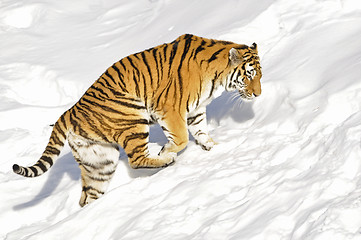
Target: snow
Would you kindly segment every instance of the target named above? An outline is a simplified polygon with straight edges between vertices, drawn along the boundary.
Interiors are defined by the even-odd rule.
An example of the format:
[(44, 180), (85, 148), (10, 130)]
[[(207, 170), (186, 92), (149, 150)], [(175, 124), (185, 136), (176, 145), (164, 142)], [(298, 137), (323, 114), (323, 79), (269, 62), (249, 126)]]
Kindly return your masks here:
[[(0, 239), (268, 239), (361, 239), (361, 23), (361, 3), (357, 0), (343, 0), (209, 1), (174, 0), (104, 1), (24, 1), (6, 0), (0, 3), (0, 153)], [(175, 164), (164, 169), (150, 170), (133, 170), (128, 166), (126, 155), (122, 151), (119, 165), (109, 190), (102, 198), (81, 209), (78, 204), (81, 188), (79, 170), (67, 145), (50, 171), (39, 178), (29, 179), (13, 174), (12, 164), (30, 165), (36, 162), (46, 145), (51, 132), (50, 124), (77, 101), (88, 87), (114, 62), (130, 54), (174, 39), (184, 33), (191, 33), (201, 36), (249, 44), (257, 42), (263, 70), (262, 95), (253, 102), (244, 102), (225, 92), (208, 106), (208, 121), (211, 135), (218, 144), (209, 152), (204, 151), (192, 141), (179, 155)], [(151, 130), (151, 151), (156, 154), (167, 141), (160, 128), (154, 125)]]

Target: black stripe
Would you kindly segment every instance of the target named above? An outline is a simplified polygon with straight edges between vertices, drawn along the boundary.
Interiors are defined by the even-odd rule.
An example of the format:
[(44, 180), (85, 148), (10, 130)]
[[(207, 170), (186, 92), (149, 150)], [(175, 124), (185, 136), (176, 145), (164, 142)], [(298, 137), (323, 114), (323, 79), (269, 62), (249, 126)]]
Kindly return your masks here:
[[(106, 88), (115, 96), (113, 97), (120, 98), (129, 99), (136, 100), (133, 98), (125, 97), (126, 95), (124, 93), (120, 92), (115, 89), (111, 88)], [(126, 89), (125, 92), (128, 92)]]
[(135, 89), (137, 98), (138, 97), (140, 97), (140, 93), (139, 86), (137, 81), (136, 76), (134, 73), (134, 70), (133, 73), (133, 80), (135, 84)]
[(167, 44), (165, 45), (164, 46), (163, 52), (164, 56), (164, 60), (166, 61), (167, 57), (167, 51), (168, 45)]
[(208, 61), (208, 63), (209, 63), (217, 59), (217, 55), (225, 49), (226, 48), (222, 48), (220, 49), (214, 53), (213, 53), (211, 57)]
[(62, 129), (61, 128), (59, 124), (55, 124), (55, 126), (54, 127), (57, 132), (61, 135), (62, 135), (63, 138), (66, 139), (66, 135)]
[(131, 65), (133, 69), (137, 72), (137, 75), (139, 75), (139, 69), (134, 65), (133, 61), (129, 55), (127, 58), (127, 59)]
[[(120, 92), (112, 87), (108, 86), (105, 86), (102, 80), (107, 81), (105, 78), (101, 77), (96, 83), (101, 85), (100, 87), (96, 87), (95, 85), (94, 89), (101, 91), (103, 94), (109, 96), (106, 98), (103, 97), (103, 99), (107, 99), (112, 98), (102, 90), (105, 89), (106, 89), (110, 91), (114, 96), (115, 97), (124, 97), (125, 95), (124, 93)], [(87, 92), (84, 94), (90, 96), (95, 97), (95, 95)], [(124, 92), (128, 92), (125, 88)], [(94, 87), (89, 87), (92, 88)]]
[[(118, 143), (120, 142), (120, 138), (123, 134), (124, 133), (128, 131), (137, 131), (132, 129), (137, 127), (137, 124), (143, 124), (136, 121), (138, 120), (129, 120), (127, 121), (122, 121), (121, 124), (123, 127), (117, 129), (117, 132), (114, 134), (113, 139)], [(145, 120), (145, 123), (142, 123), (148, 125), (148, 120)], [(133, 122), (128, 122), (131, 121)]]
[(171, 87), (173, 79), (169, 79), (169, 83), (170, 83), (165, 90), (165, 94), (164, 99), (167, 99), (168, 97), (169, 91)]
[(105, 73), (104, 73), (107, 77), (111, 79), (115, 86), (116, 84), (117, 86), (116, 82), (113, 77), (109, 72), (109, 68), (108, 71), (107, 69)]
[[(144, 155), (140, 155), (134, 159), (131, 160), (131, 164), (132, 163), (136, 162), (140, 159), (144, 160), (146, 157)], [(139, 167), (139, 164), (138, 165)]]
[[(179, 104), (181, 105), (183, 96), (183, 81), (181, 73), (181, 69), (185, 58), (187, 54), (189, 51), (191, 45), (192, 39), (188, 37), (186, 40), (184, 48), (179, 65), (178, 70), (178, 76), (180, 96), (179, 100)], [(179, 108), (181, 107), (180, 105)], [(175, 95), (176, 97), (176, 94)]]
[(22, 168), (24, 172), (24, 173), (21, 174), (28, 177), (31, 175), (29, 175), (29, 171), (28, 168)]
[(203, 39), (200, 45), (201, 46), (198, 46), (195, 52), (193, 59), (196, 59), (198, 53), (206, 49), (203, 47), (206, 43)]
[(195, 53), (195, 49), (193, 48), (192, 52), (189, 58), (188, 59), (187, 65), (189, 69), (190, 60), (193, 59)]
[[(113, 64), (112, 67), (117, 73), (120, 80), (122, 80), (124, 77), (123, 72), (122, 74), (117, 66), (114, 65), (116, 64)], [(124, 84), (123, 81), (122, 83)]]
[(193, 125), (197, 125), (203, 121), (205, 119), (203, 118), (198, 121), (191, 124)]
[(41, 162), (39, 162), (36, 164), (34, 165), (40, 167), (40, 169), (44, 172), (45, 172), (49, 169)]
[(212, 39), (211, 38), (211, 43), (207, 46), (209, 47), (213, 47), (216, 43), (216, 41)]
[[(156, 104), (154, 106), (156, 110), (158, 108), (160, 101), (164, 92), (167, 91), (167, 94), (165, 95), (168, 95), (168, 93), (171, 83), (171, 79), (168, 79), (167, 84), (168, 85), (164, 88), (163, 89), (159, 95), (156, 101), (155, 100)], [(166, 99), (166, 98), (167, 97), (163, 98)], [(162, 72), (163, 74), (163, 71)]]
[(160, 71), (161, 75), (160, 79), (164, 78), (163, 77), (163, 71), (164, 73), (163, 66), (163, 60), (161, 52), (159, 52), (159, 56), (160, 60), (159, 58), (160, 67)]
[(193, 37), (193, 35), (191, 34), (185, 34), (184, 37), (184, 39), (189, 39)]
[(215, 76), (212, 80), (212, 84), (210, 93), (208, 97), (209, 99), (213, 94), (214, 89), (215, 91), (215, 83), (218, 78), (219, 75), (217, 74), (217, 70), (215, 73)]
[(140, 60), (140, 58), (138, 56), (139, 53), (136, 53), (132, 55), (138, 60)]
[(112, 99), (113, 100), (109, 100), (111, 101), (121, 105), (124, 106), (131, 108), (138, 109), (146, 109), (146, 107), (137, 105), (136, 104), (128, 103), (123, 101)]
[(200, 99), (200, 93), (197, 93), (197, 100), (196, 107), (198, 107)]
[(112, 164), (113, 166), (114, 162), (114, 161), (107, 159), (101, 162), (97, 162), (101, 165), (106, 166)]
[(59, 149), (56, 148), (48, 145), (46, 148), (44, 153), (48, 154), (59, 155), (60, 153)]
[(34, 174), (34, 176), (38, 176), (38, 170), (33, 166), (28, 168), (30, 169), (28, 170), (31, 170)]
[(154, 105), (153, 106), (154, 109), (157, 109), (159, 105), (160, 101), (161, 98), (163, 93), (165, 90), (164, 88), (163, 90), (156, 100)]
[(143, 81), (143, 85), (144, 97), (143, 95), (144, 99), (145, 106), (147, 109), (147, 101), (148, 97), (147, 92), (147, 82), (145, 77), (143, 73), (142, 74)]
[(216, 78), (213, 78), (212, 80), (212, 84), (210, 93), (208, 97), (208, 98), (212, 97), (214, 89), (215, 89), (215, 84)]
[[(89, 138), (88, 135), (87, 131), (86, 133), (81, 127), (80, 129), (80, 123), (82, 123), (82, 120), (76, 115), (81, 112), (79, 111), (83, 111), (82, 109), (85, 105), (81, 103), (82, 99), (80, 99), (80, 100), (72, 109), (72, 111), (70, 115), (70, 120), (71, 124), (74, 128), (75, 133), (76, 132), (79, 132), (79, 136), (80, 135), (86, 138)], [(79, 105), (83, 105), (84, 106), (79, 106)]]
[(189, 107), (190, 95), (188, 95), (188, 98), (186, 104), (186, 109), (188, 113), (189, 111)]
[(230, 45), (235, 43), (228, 41), (221, 41), (223, 40), (217, 42), (223, 45)]
[(207, 134), (201, 131), (203, 130), (198, 130), (194, 135), (198, 136), (202, 135), (206, 135)]
[(66, 128), (65, 116), (69, 111), (70, 110), (67, 111), (63, 114), (62, 114), (60, 118), (60, 122), (62, 123), (64, 128)]
[[(177, 86), (177, 82), (175, 78), (173, 82), (174, 83), (174, 87), (173, 88), (174, 92), (172, 96), (173, 96), (173, 100), (174, 106), (177, 101), (177, 93), (178, 93), (177, 89), (178, 91)], [(179, 97), (180, 100), (182, 97), (182, 93), (183, 92), (179, 91), (180, 96)], [(179, 79), (178, 80), (179, 82)]]
[(122, 122), (127, 124), (130, 125), (142, 124), (143, 125), (149, 125), (149, 121), (146, 119), (137, 119), (131, 120), (123, 119)]
[(174, 58), (176, 54), (179, 42), (180, 41), (174, 41), (172, 42), (173, 44), (170, 57), (169, 60), (169, 68), (168, 77), (169, 77), (171, 70), (172, 64), (174, 60)]
[(86, 95), (90, 95), (91, 92), (89, 90), (94, 90), (93, 94), (94, 93), (98, 93), (99, 95), (103, 95), (106, 97), (100, 96), (104, 99), (108, 99), (111, 97), (105, 92), (104, 91), (104, 90), (95, 86), (93, 85), (95, 84), (93, 84), (85, 94)]
[(160, 80), (159, 76), (160, 76), (159, 72), (159, 68), (157, 56), (157, 50), (155, 47), (152, 51), (152, 53), (154, 60), (156, 64), (157, 76), (157, 83), (158, 85)]
[(153, 81), (152, 76), (151, 69), (147, 61), (144, 50), (142, 53), (141, 51), (141, 55), (144, 63), (147, 69), (150, 79), (151, 86), (153, 85)]
[(126, 67), (124, 63), (123, 62), (124, 59), (120, 60), (119, 62), (123, 68), (124, 70), (125, 71), (126, 71)]
[(110, 180), (109, 177), (104, 177), (106, 178), (99, 177), (88, 175), (88, 178), (94, 181), (101, 182), (109, 181)]
[(246, 45), (241, 45), (237, 47), (233, 47), (236, 49), (240, 50), (244, 49), (248, 49), (248, 46)]
[[(112, 113), (123, 114), (123, 113), (117, 110), (106, 105), (103, 105), (98, 102), (93, 101), (87, 98), (82, 98), (81, 100), (89, 104), (100, 108), (105, 111), (112, 112)], [(82, 107), (86, 108), (88, 112), (86, 113), (91, 112), (92, 112), (90, 107), (80, 102), (79, 103)], [(87, 114), (87, 118), (89, 118), (89, 117)]]
[[(192, 117), (187, 118), (187, 123), (188, 125), (192, 125), (195, 121), (196, 119), (204, 115), (206, 113), (200, 113)], [(202, 117), (202, 119), (201, 122), (203, 119)]]
[(83, 191), (88, 192), (90, 190), (96, 191), (97, 192), (100, 194), (104, 194), (105, 193), (91, 186), (86, 186), (88, 187), (83, 187)]
[(97, 170), (101, 168), (102, 168), (102, 166), (96, 165), (92, 163), (83, 161), (81, 161), (81, 163), (84, 168), (87, 167), (92, 168), (92, 170), (86, 169), (90, 172), (92, 173), (95, 171), (93, 170)]
[(53, 140), (54, 144), (56, 144), (60, 146), (64, 146), (64, 142), (59, 139), (57, 135), (53, 132), (55, 134), (51, 134), (50, 140)]
[(39, 158), (42, 160), (46, 162), (51, 166), (53, 165), (53, 161), (51, 157), (45, 156), (43, 155)]
[(146, 133), (135, 133), (131, 135), (128, 135), (124, 140), (123, 142), (123, 146), (124, 150), (126, 148), (128, 143), (130, 140), (139, 139), (145, 139), (149, 136), (149, 132), (144, 132)]
[(237, 68), (235, 68), (231, 75), (230, 80), (231, 83), (233, 79), (233, 77), (234, 75), (237, 70)]
[(237, 77), (235, 78), (239, 79), (240, 76), (241, 78), (241, 71), (239, 70), (237, 74)]
[(78, 106), (76, 106), (80, 104), (79, 103), (75, 105), (74, 106), (71, 110), (71, 112), (69, 116), (70, 122), (70, 124), (74, 127), (75, 127), (79, 124), (78, 123), (74, 118), (80, 119), (76, 116), (76, 109), (78, 109)]
[(147, 142), (145, 143), (140, 145), (134, 148), (131, 153), (127, 154), (129, 158), (131, 158), (137, 153), (144, 153), (147, 148), (148, 144)]
[(123, 80), (124, 79), (124, 75), (120, 72), (120, 70), (114, 65), (111, 67), (117, 72), (119, 80), (119, 83), (118, 84), (121, 89), (125, 92), (128, 92), (126, 88), (126, 86)]
[(114, 174), (115, 172), (115, 168), (114, 170), (106, 171), (108, 172), (103, 172), (99, 171), (98, 174), (104, 176), (109, 176), (110, 174), (110, 176)]
[(99, 78), (104, 80), (104, 83), (106, 88), (110, 87), (110, 79), (109, 81), (106, 77), (105, 79), (105, 74), (101, 74), (103, 75)]
[(107, 88), (109, 88), (107, 82), (107, 80), (105, 78), (101, 77), (96, 81), (96, 84), (100, 84), (102, 87), (106, 89)]

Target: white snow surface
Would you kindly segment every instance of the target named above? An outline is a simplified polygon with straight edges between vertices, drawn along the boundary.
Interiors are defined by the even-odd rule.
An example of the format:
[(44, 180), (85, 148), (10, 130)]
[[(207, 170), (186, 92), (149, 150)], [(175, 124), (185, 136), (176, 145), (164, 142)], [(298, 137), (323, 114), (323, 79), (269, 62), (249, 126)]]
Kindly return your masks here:
[[(116, 0), (101, 1), (71, 0), (2, 0), (0, 7), (0, 239), (253, 239), (361, 239), (361, 1), (357, 0), (239, 0), (181, 0), (140, 0), (136, 1)], [(209, 152), (203, 150), (191, 140), (186, 149), (179, 154), (174, 165), (159, 170), (133, 170), (128, 166), (125, 152), (121, 153), (119, 166), (107, 192), (102, 198), (83, 208), (78, 205), (81, 190), (80, 172), (69, 148), (65, 147), (55, 165), (43, 176), (32, 179), (20, 177), (12, 172), (12, 164), (31, 165), (36, 162), (45, 148), (52, 129), (49, 125), (76, 102), (90, 85), (113, 63), (128, 55), (172, 40), (185, 33), (248, 44), (257, 43), (263, 69), (262, 95), (253, 102), (244, 102), (225, 92), (207, 107), (210, 134), (218, 144)], [(167, 141), (158, 125), (151, 128), (150, 149), (156, 154)]]

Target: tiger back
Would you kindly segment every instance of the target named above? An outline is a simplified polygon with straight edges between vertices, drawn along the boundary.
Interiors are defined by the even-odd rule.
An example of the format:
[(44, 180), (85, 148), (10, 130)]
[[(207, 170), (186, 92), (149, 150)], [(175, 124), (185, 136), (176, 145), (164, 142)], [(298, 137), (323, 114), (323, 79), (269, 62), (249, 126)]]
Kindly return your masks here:
[[(205, 150), (209, 150), (214, 146), (214, 142), (208, 133), (206, 119), (206, 107), (213, 98), (213, 94), (219, 89), (230, 91), (238, 91), (240, 96), (244, 99), (249, 100), (261, 95), (261, 68), (256, 44), (249, 46), (236, 44), (231, 42), (214, 40), (187, 34), (179, 37), (174, 41), (126, 57), (115, 63), (104, 72), (100, 77), (85, 93), (76, 104), (64, 113), (55, 124), (48, 145), (39, 160), (32, 167), (24, 167), (14, 164), (13, 168), (14, 172), (27, 177), (36, 177), (47, 171), (53, 164), (67, 139), (73, 154), (81, 169), (82, 191), (80, 202), (81, 207), (100, 197), (105, 191), (115, 171), (119, 156), (119, 144), (127, 154), (129, 163), (132, 168), (154, 168), (165, 167), (172, 164), (178, 152), (185, 148), (189, 140), (188, 131), (192, 134), (196, 142)], [(151, 156), (148, 149), (149, 135), (149, 123), (158, 122), (167, 137), (168, 141), (157, 156)]]

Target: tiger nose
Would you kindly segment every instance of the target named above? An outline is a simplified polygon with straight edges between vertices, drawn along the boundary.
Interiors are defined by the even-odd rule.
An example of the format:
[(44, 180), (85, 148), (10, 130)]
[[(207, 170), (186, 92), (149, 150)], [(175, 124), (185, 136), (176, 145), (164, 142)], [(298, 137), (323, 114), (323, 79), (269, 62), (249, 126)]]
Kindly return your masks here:
[(255, 97), (257, 97), (261, 94), (257, 94), (253, 93), (254, 98)]

